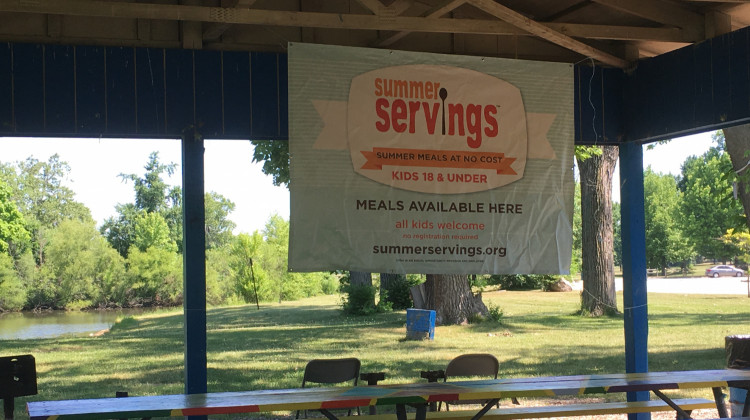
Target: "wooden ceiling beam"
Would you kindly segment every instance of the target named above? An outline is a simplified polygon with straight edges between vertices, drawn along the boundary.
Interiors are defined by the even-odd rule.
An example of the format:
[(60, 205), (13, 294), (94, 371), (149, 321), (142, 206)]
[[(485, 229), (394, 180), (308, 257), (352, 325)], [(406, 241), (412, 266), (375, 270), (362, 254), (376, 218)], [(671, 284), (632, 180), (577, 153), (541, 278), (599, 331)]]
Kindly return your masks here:
[[(90, 0), (36, 0), (32, 2), (0, 2), (0, 12), (13, 12), (81, 16), (185, 21), (192, 20), (226, 25), (237, 24), (364, 30), (377, 30), (407, 32), (456, 33), (508, 36), (513, 35), (529, 35), (528, 31), (498, 20), (436, 18), (469, 0), (451, 0), (441, 4), (439, 8), (431, 11), (431, 17), (390, 17), (385, 19), (378, 16), (267, 10), (242, 8), (220, 8), (214, 7), (94, 1)], [(671, 28), (647, 28), (558, 23), (545, 23), (545, 30), (571, 37), (638, 41), (642, 40), (689, 43), (697, 40), (688, 37), (682, 30)], [(255, 0), (240, 0), (237, 4), (250, 4)]]
[(399, 16), (414, 4), (414, 0), (396, 0), (388, 6), (386, 6), (378, 0), (355, 0), (376, 15), (381, 16)]
[(501, 5), (493, 0), (470, 0), (470, 4), (502, 20), (543, 39), (578, 53), (585, 57), (589, 57), (606, 64), (621, 68), (627, 68), (629, 63), (626, 60), (590, 46), (552, 29), (551, 28), (522, 15), (513, 10)]
[(674, 3), (661, 0), (592, 0), (596, 3), (636, 16), (659, 23), (675, 26), (685, 29), (698, 28), (702, 28), (704, 24), (704, 17), (700, 14)]
[[(203, 32), (202, 36), (204, 41), (211, 41), (219, 39), (232, 25), (228, 23), (211, 23), (206, 25), (206, 27)], [(221, 4), (223, 8), (251, 8), (257, 0), (221, 0)]]
[[(445, 0), (423, 14), (422, 15), (423, 18), (432, 19), (439, 18), (454, 10), (468, 1), (469, 0)], [(382, 47), (391, 45), (411, 33), (410, 31), (401, 31), (388, 37), (379, 39), (372, 44), (375, 46)]]
[(637, 41), (653, 41), (666, 42), (689, 43), (700, 42), (702, 38), (691, 37), (689, 33), (678, 28), (669, 28), (661, 27), (657, 28), (647, 27), (618, 26), (563, 23), (549, 23), (545, 22), (543, 25), (570, 37), (606, 40)]

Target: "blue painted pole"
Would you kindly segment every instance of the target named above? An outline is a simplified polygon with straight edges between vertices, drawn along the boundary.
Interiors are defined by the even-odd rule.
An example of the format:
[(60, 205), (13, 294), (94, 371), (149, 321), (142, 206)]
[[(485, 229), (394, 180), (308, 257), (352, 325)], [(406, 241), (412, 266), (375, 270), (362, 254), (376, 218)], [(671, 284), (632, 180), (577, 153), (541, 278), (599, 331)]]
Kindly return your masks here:
[[(188, 128), (183, 132), (182, 139), (183, 234), (183, 270), (184, 284), (183, 293), (185, 348), (185, 394), (207, 393), (206, 287), (205, 272), (205, 217), (204, 194), (204, 142), (202, 136), (193, 128)], [(205, 418), (200, 415), (192, 418)]]
[[(622, 143), (619, 148), (622, 237), (624, 320), (626, 367), (628, 373), (648, 372), (648, 321), (645, 234), (644, 190), (643, 181), (643, 153), (641, 143)], [(640, 401), (649, 400), (649, 392), (632, 392), (627, 394), (628, 401)], [(651, 418), (649, 413), (629, 414), (629, 420), (646, 420)]]

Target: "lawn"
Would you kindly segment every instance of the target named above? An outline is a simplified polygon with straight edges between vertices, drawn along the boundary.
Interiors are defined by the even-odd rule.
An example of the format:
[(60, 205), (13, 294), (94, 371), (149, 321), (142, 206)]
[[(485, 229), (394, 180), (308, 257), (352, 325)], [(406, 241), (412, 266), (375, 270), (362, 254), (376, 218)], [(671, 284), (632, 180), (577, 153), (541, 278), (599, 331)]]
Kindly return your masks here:
[[(511, 377), (624, 372), (623, 317), (593, 319), (574, 315), (579, 303), (578, 293), (508, 292), (484, 293), (484, 301), (499, 306), (505, 312), (501, 322), (437, 327), (434, 341), (405, 341), (405, 311), (362, 317), (350, 317), (341, 315), (335, 295), (279, 304), (265, 304), (258, 310), (253, 305), (215, 308), (208, 310), (208, 388), (211, 392), (296, 387), (300, 385), (305, 364), (309, 359), (353, 356), (361, 359), (363, 372), (386, 372), (386, 383), (420, 382), (419, 371), (444, 368), (449, 360), (459, 354), (485, 352), (493, 354), (501, 361), (500, 376)], [(26, 419), (24, 401), (85, 398), (114, 396), (116, 391), (128, 391), (132, 396), (183, 393), (183, 335), (181, 310), (170, 310), (135, 318), (127, 318), (101, 337), (74, 336), (52, 339), (0, 341), (0, 355), (34, 354), (37, 363), (39, 396), (17, 399), (16, 417)], [(725, 364), (724, 340), (726, 335), (747, 334), (747, 321), (750, 317), (750, 299), (744, 297), (665, 294), (650, 294), (649, 299), (649, 364), (651, 370), (682, 370), (723, 368)], [(682, 393), (676, 395), (710, 397), (704, 394)]]

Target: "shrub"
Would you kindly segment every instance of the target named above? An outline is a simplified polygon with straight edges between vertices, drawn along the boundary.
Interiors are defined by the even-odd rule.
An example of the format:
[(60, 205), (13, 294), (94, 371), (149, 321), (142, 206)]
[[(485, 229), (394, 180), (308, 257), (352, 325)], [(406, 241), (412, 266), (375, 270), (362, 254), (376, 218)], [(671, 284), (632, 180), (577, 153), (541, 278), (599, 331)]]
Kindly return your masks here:
[(373, 286), (352, 286), (347, 284), (342, 286), (342, 292), (344, 293), (342, 297), (342, 308), (345, 313), (353, 315), (368, 315), (376, 313), (388, 312), (393, 310), (392, 303), (382, 298), (376, 305), (375, 300), (378, 289)]
[(488, 306), (488, 314), (486, 317), (487, 320), (493, 322), (500, 323), (504, 314), (503, 310), (498, 306), (491, 303)]
[(343, 297), (342, 295), (342, 308), (345, 313), (353, 315), (369, 315), (378, 312), (377, 307), (375, 304), (375, 297), (378, 289), (373, 286), (353, 286), (349, 284), (342, 286)]
[[(410, 288), (415, 285), (419, 284), (419, 280), (402, 275), (390, 275), (395, 277), (388, 283), (388, 289), (384, 288), (381, 292), (380, 301), (381, 299), (382, 304), (389, 303), (392, 309), (399, 310), (410, 308), (414, 305), (413, 304), (410, 292)], [(381, 283), (381, 288), (384, 286)]]
[(500, 285), (502, 289), (511, 290), (531, 290), (538, 289), (545, 290), (551, 284), (558, 280), (558, 276), (550, 275), (537, 275), (513, 274), (511, 275), (491, 275), (489, 282), (492, 284)]

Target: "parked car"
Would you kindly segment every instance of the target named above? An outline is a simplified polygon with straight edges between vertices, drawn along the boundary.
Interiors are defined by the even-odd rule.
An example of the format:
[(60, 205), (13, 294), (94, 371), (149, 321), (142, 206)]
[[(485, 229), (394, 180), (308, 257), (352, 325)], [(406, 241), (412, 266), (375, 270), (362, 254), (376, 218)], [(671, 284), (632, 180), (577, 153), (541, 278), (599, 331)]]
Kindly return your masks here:
[(744, 275), (744, 271), (738, 268), (728, 265), (719, 265), (706, 269), (705, 275), (709, 277), (730, 276), (740, 277)]

